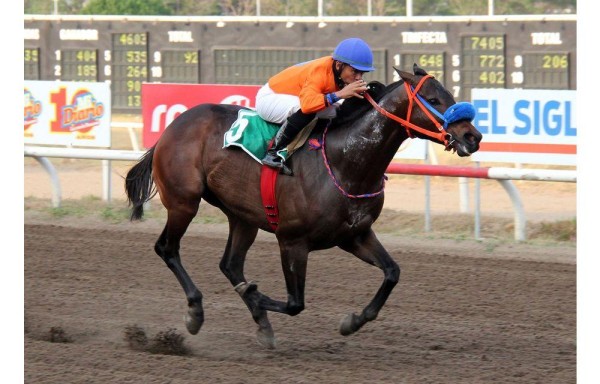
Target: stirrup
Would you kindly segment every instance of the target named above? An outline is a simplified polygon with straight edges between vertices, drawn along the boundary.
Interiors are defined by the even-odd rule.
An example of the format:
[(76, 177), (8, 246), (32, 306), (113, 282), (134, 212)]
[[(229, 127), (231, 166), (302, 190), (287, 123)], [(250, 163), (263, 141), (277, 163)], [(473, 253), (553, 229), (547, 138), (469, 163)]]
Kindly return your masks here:
[(265, 156), (261, 161), (261, 163), (268, 166), (272, 168), (279, 169), (281, 174), (292, 176), (293, 172), (285, 163), (283, 159), (275, 154), (268, 152)]
[(293, 176), (293, 172), (282, 160), (281, 164), (280, 173), (284, 175), (291, 176)]
[(265, 156), (261, 161), (262, 164), (275, 168), (281, 168), (282, 166), (282, 159), (275, 154), (273, 154), (269, 152), (268, 151), (266, 155)]

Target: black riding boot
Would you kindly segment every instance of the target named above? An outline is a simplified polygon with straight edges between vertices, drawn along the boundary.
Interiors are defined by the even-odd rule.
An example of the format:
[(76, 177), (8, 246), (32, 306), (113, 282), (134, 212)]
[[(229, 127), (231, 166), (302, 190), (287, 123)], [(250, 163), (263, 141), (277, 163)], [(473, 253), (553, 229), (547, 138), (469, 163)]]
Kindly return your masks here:
[[(266, 165), (273, 168), (279, 168), (281, 173), (291, 176), (294, 173), (284, 163), (282, 158), (276, 154), (277, 152), (287, 147), (299, 130), (289, 124), (287, 119), (280, 128), (275, 136), (273, 144), (262, 160), (262, 164)], [(293, 130), (293, 135), (288, 132)]]
[(281, 173), (291, 176), (293, 173), (291, 169), (285, 165), (281, 157), (277, 156), (277, 152), (287, 147), (290, 143), (303, 128), (310, 123), (315, 116), (315, 114), (304, 114), (300, 109), (287, 119), (280, 128), (275, 137), (272, 147), (267, 152), (265, 156), (262, 160), (262, 164), (275, 168), (279, 168)]

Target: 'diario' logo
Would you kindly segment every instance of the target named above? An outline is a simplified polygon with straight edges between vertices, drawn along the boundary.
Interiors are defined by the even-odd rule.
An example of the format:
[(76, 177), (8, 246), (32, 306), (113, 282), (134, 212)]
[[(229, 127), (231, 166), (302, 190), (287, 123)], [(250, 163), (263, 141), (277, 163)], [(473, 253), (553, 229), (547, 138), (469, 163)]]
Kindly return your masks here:
[(30, 127), (38, 122), (38, 118), (42, 111), (42, 105), (40, 101), (36, 99), (26, 87), (24, 90), (24, 131), (26, 137), (31, 137), (34, 135), (28, 131)]
[(51, 122), (51, 131), (54, 133), (70, 133), (77, 132), (77, 139), (94, 139), (94, 136), (89, 134), (92, 129), (101, 124), (101, 119), (105, 112), (105, 107), (103, 103), (97, 100), (89, 90), (85, 89), (78, 90), (73, 96), (70, 104), (67, 103), (66, 92), (66, 88), (61, 87), (58, 92), (51, 93), (51, 100), (56, 106), (58, 111), (60, 111), (59, 118)]
[(104, 113), (104, 106), (102, 102), (97, 101), (93, 94), (86, 90), (80, 90), (74, 95), (72, 104), (66, 105), (62, 108), (62, 127), (72, 132), (77, 131), (80, 133), (85, 133), (90, 131), (91, 129), (100, 124), (100, 120)]

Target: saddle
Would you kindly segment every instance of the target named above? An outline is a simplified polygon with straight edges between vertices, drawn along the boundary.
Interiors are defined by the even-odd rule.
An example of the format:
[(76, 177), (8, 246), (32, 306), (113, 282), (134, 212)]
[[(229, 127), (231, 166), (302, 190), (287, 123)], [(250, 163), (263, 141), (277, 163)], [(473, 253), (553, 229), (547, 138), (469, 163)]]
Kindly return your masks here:
[[(267, 151), (270, 142), (278, 131), (281, 125), (268, 122), (261, 118), (255, 111), (247, 109), (241, 109), (238, 113), (238, 117), (224, 136), (224, 141), (223, 148), (234, 146), (240, 147), (245, 152), (260, 164)], [(305, 127), (300, 132), (284, 150), (278, 152), (284, 159), (288, 159), (293, 153), (303, 146), (316, 124), (318, 120), (316, 119)]]

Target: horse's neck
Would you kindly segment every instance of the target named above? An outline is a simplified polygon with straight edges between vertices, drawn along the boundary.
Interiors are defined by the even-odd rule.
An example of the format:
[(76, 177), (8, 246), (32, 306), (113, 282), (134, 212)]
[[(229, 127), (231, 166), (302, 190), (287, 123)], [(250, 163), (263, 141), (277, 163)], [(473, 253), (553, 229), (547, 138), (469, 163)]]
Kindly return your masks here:
[[(373, 109), (354, 122), (344, 127), (337, 127), (327, 138), (327, 151), (331, 166), (342, 175), (343, 180), (351, 183), (357, 188), (367, 188), (371, 185), (380, 183), (386, 169), (402, 143), (408, 136), (405, 129), (396, 122)], [(389, 111), (395, 114), (399, 113), (404, 117), (405, 112), (400, 112), (405, 106), (400, 105), (400, 92), (396, 92), (385, 96), (382, 100), (380, 105)]]

